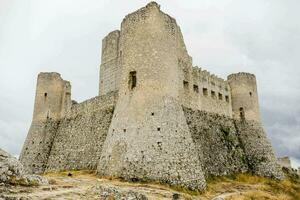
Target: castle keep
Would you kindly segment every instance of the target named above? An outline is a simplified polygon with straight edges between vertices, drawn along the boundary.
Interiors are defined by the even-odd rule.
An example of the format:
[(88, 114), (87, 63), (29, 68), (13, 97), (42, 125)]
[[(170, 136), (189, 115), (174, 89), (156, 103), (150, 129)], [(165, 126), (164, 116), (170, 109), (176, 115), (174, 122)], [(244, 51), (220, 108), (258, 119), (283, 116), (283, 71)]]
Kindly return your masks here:
[(102, 57), (100, 71), (99, 95), (80, 104), (71, 100), (71, 88), (70, 83), (62, 79), (58, 73), (40, 73), (38, 77), (33, 120), (20, 157), (21, 161), (29, 172), (42, 173), (46, 171), (90, 169), (96, 170), (99, 175), (109, 177), (119, 177), (129, 180), (159, 181), (192, 189), (205, 189), (206, 177), (245, 172), (250, 172), (259, 175), (277, 178), (282, 177), (271, 146), (263, 130), (260, 117), (256, 79), (253, 74), (245, 73), (231, 74), (224, 80), (200, 68), (194, 66), (185, 46), (181, 30), (174, 19), (161, 11), (158, 3), (152, 2), (146, 6), (126, 16), (122, 22), (121, 28), (108, 34), (102, 41)]

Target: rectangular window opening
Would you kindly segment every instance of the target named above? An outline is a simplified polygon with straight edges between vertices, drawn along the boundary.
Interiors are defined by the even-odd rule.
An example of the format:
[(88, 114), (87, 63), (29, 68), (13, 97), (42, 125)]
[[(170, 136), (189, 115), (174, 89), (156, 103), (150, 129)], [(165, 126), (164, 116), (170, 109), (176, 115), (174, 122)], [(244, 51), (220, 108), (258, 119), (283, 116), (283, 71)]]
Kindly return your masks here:
[(204, 96), (208, 96), (208, 89), (207, 88), (203, 88), (203, 94)]
[(219, 100), (223, 100), (223, 96), (220, 92), (218, 95)]
[(215, 91), (211, 91), (211, 97), (214, 98), (216, 97), (216, 95)]
[(137, 84), (137, 78), (136, 71), (131, 71), (129, 75), (130, 76), (129, 79), (129, 86), (131, 90), (135, 88)]
[(194, 92), (199, 93), (199, 90), (198, 85), (193, 85), (193, 88)]
[(226, 102), (229, 102), (229, 96), (227, 95), (225, 96)]
[(187, 89), (188, 91), (189, 86), (189, 82), (187, 81), (183, 81), (184, 90), (185, 89)]

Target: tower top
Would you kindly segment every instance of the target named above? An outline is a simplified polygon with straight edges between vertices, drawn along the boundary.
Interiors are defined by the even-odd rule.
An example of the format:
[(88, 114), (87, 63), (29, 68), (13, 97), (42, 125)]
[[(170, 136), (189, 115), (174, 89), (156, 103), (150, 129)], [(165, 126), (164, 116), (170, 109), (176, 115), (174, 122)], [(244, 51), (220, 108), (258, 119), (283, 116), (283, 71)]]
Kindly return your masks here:
[(160, 6), (157, 2), (153, 1), (149, 3), (146, 5), (146, 8), (151, 7), (158, 7), (156, 8), (160, 9)]

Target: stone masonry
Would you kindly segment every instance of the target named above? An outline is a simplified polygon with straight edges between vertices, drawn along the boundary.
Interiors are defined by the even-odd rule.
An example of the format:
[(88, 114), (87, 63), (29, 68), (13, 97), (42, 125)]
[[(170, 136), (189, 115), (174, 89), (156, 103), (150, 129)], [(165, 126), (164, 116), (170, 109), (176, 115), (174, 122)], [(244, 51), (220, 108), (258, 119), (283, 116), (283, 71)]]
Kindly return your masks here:
[(102, 41), (102, 56), (100, 70), (99, 96), (80, 103), (71, 100), (71, 84), (63, 80), (58, 73), (42, 73), (38, 76), (34, 110), (32, 124), (22, 150), (20, 159), (28, 172), (39, 173), (49, 171), (95, 169), (100, 176), (121, 178), (132, 181), (157, 181), (188, 188), (201, 190), (206, 187), (206, 177), (248, 172), (259, 175), (281, 179), (283, 175), (261, 124), (256, 79), (253, 74), (245, 73), (231, 74), (224, 80), (198, 67), (194, 66), (185, 46), (181, 31), (174, 18), (162, 12), (158, 3), (152, 2), (144, 7), (126, 16), (122, 22), (121, 28), (108, 34)]

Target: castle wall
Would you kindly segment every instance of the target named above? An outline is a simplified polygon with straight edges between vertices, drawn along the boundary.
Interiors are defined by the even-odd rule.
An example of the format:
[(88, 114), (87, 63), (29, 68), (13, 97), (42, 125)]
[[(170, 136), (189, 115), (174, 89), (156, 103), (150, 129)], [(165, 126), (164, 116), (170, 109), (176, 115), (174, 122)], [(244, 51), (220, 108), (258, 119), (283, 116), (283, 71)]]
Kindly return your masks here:
[(283, 174), (279, 165), (278, 164), (270, 142), (267, 138), (262, 126), (261, 123), (252, 120), (248, 121), (234, 120), (236, 128), (238, 133), (247, 159), (249, 170), (255, 174), (261, 176), (271, 177), (274, 178), (281, 179), (283, 178)]
[(104, 95), (108, 93), (109, 92), (118, 90), (119, 84), (120, 75), (121, 71), (120, 70), (119, 51), (119, 45), (120, 31), (116, 30), (108, 34), (102, 41), (102, 54), (101, 58), (100, 75), (99, 95)]
[(196, 152), (179, 100), (179, 91), (178, 86), (179, 72), (177, 64), (177, 57), (178, 27), (175, 20), (160, 11), (157, 3), (150, 3), (145, 7), (129, 15), (123, 20), (121, 28), (120, 50), (122, 54), (122, 69), (118, 100), (110, 128), (105, 142), (97, 171), (100, 175), (121, 177), (129, 179), (160, 181), (172, 184), (180, 185), (194, 189), (202, 189), (206, 186), (198, 157), (194, 156)]
[(236, 120), (226, 117), (204, 111), (194, 110), (184, 107), (185, 116), (191, 133), (192, 133), (193, 140), (198, 148), (198, 155), (201, 161), (203, 170), (206, 176), (217, 176), (243, 172), (247, 171), (258, 175), (278, 178), (282, 178), (282, 173), (280, 169), (271, 146), (260, 124)]
[(186, 116), (187, 123), (192, 134), (193, 140), (199, 149), (198, 154), (202, 163), (204, 172), (207, 177), (212, 176), (218, 176), (227, 175), (235, 173), (239, 173), (248, 171), (248, 166), (246, 161), (246, 157), (239, 139), (238, 133), (235, 127), (233, 120), (230, 118), (211, 113), (208, 113), (204, 111), (194, 110), (184, 107), (185, 116)]
[(200, 68), (187, 65), (180, 59), (179, 64), (180, 68), (182, 68), (183, 76), (182, 74), (181, 90), (182, 104), (187, 107), (227, 116), (230, 117), (232, 116), (231, 96), (229, 84), (224, 80), (216, 76), (211, 74), (207, 70), (202, 71)]
[(57, 121), (49, 120), (45, 122), (32, 122), (27, 136), (25, 141), (19, 158), (24, 167), (24, 170), (28, 173), (32, 174), (33, 173), (43, 173), (47, 165), (47, 163), (56, 133), (56, 130), (58, 125)]
[(71, 110), (67, 114), (65, 118), (61, 120), (60, 124), (56, 129), (56, 136), (54, 139), (47, 166), (47, 171), (82, 169), (94, 169), (95, 171), (101, 152), (103, 143), (106, 137), (111, 121), (117, 96), (117, 92), (111, 92), (106, 95), (96, 97), (78, 104), (73, 105)]

